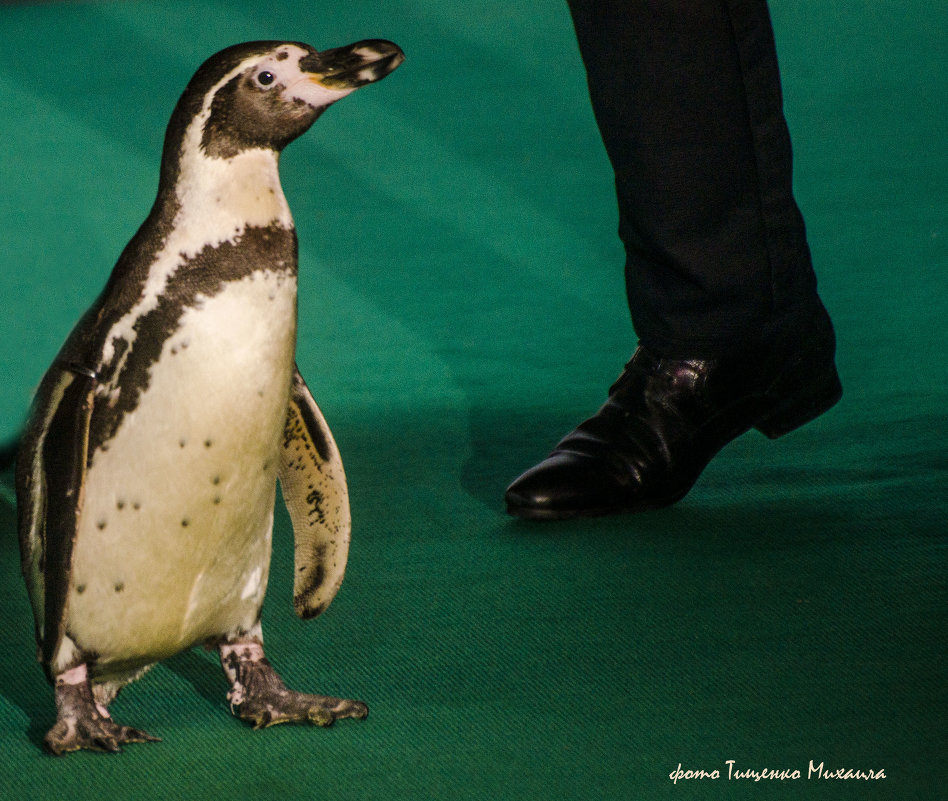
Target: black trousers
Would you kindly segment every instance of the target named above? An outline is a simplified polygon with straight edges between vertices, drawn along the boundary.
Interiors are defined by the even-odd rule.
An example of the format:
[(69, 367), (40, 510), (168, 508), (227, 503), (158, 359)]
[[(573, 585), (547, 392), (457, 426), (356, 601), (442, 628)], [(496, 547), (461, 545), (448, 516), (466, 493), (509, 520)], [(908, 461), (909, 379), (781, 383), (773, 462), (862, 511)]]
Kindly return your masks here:
[(792, 193), (792, 158), (789, 134), (783, 114), (780, 79), (767, 0), (568, 0), (587, 76), (594, 113), (615, 173), (620, 222), (619, 233), (627, 251), (626, 286), (633, 324), (641, 343), (660, 355), (682, 358), (715, 358), (742, 347), (749, 340), (764, 345), (768, 338), (783, 338), (821, 310), (803, 220)]

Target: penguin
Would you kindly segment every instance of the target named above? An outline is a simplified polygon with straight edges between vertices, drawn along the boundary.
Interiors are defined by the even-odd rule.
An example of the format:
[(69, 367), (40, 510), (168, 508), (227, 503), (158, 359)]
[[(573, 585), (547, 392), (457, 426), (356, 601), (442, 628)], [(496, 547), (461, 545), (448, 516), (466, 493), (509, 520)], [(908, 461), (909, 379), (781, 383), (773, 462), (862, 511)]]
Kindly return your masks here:
[(367, 705), (357, 701), (289, 690), (265, 656), (260, 614), (268, 581), (277, 480), (292, 522), (295, 546), (294, 608), (304, 620), (322, 613), (339, 589), (347, 559), (351, 522), (345, 474), (334, 438), (296, 365), (297, 238), (278, 172), (278, 155), (335, 101), (390, 74), (405, 58), (399, 46), (381, 39), (323, 51), (298, 42), (262, 41), (235, 45), (213, 55), (195, 73), (173, 111), (164, 142), (156, 201), (145, 221), (122, 252), (101, 294), (76, 325), (38, 387), (17, 454), (16, 485), (22, 565), (34, 615), (39, 660), (54, 689), (57, 718), (43, 742), (54, 755), (81, 749), (118, 752), (124, 744), (156, 740), (149, 733), (115, 722), (107, 709), (119, 690), (159, 661), (196, 646), (216, 648), (230, 687), (227, 697), (233, 714), (259, 728), (285, 722), (333, 723), (338, 718), (366, 718)]

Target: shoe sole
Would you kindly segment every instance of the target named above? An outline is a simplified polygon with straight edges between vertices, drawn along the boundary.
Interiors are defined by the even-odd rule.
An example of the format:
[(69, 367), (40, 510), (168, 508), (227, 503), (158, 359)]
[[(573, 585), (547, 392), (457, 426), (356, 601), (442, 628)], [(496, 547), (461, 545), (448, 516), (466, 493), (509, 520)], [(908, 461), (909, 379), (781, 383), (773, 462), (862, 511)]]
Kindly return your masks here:
[(606, 517), (611, 515), (636, 513), (660, 509), (672, 505), (682, 498), (684, 494), (666, 502), (656, 502), (632, 506), (609, 507), (593, 509), (563, 510), (550, 510), (506, 505), (506, 511), (508, 515), (522, 520), (537, 521), (555, 521), (588, 518)]

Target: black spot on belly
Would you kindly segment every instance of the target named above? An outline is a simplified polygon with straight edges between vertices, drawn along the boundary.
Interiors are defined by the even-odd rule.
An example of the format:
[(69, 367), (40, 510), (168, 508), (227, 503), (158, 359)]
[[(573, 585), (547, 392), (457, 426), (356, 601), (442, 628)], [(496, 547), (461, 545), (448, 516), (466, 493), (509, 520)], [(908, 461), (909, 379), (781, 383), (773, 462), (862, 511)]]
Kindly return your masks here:
[(96, 525), (99, 530), (103, 530), (105, 529), (107, 525), (107, 521), (104, 519), (102, 519), (98, 521)]
[(181, 522), (181, 527), (184, 528), (188, 527), (190, 525), (190, 521), (188, 518), (184, 518)]
[(119, 593), (123, 591), (125, 587), (124, 582), (119, 581), (114, 584), (114, 592)]

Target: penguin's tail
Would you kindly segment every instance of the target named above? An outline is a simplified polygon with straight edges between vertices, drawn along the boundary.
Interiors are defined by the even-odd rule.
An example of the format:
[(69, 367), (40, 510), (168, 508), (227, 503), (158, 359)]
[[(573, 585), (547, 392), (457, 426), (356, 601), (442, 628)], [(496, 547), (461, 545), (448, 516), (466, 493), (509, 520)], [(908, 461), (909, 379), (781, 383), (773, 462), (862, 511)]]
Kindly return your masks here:
[(0, 444), (0, 473), (4, 473), (13, 469), (19, 444), (18, 438), (10, 441)]

